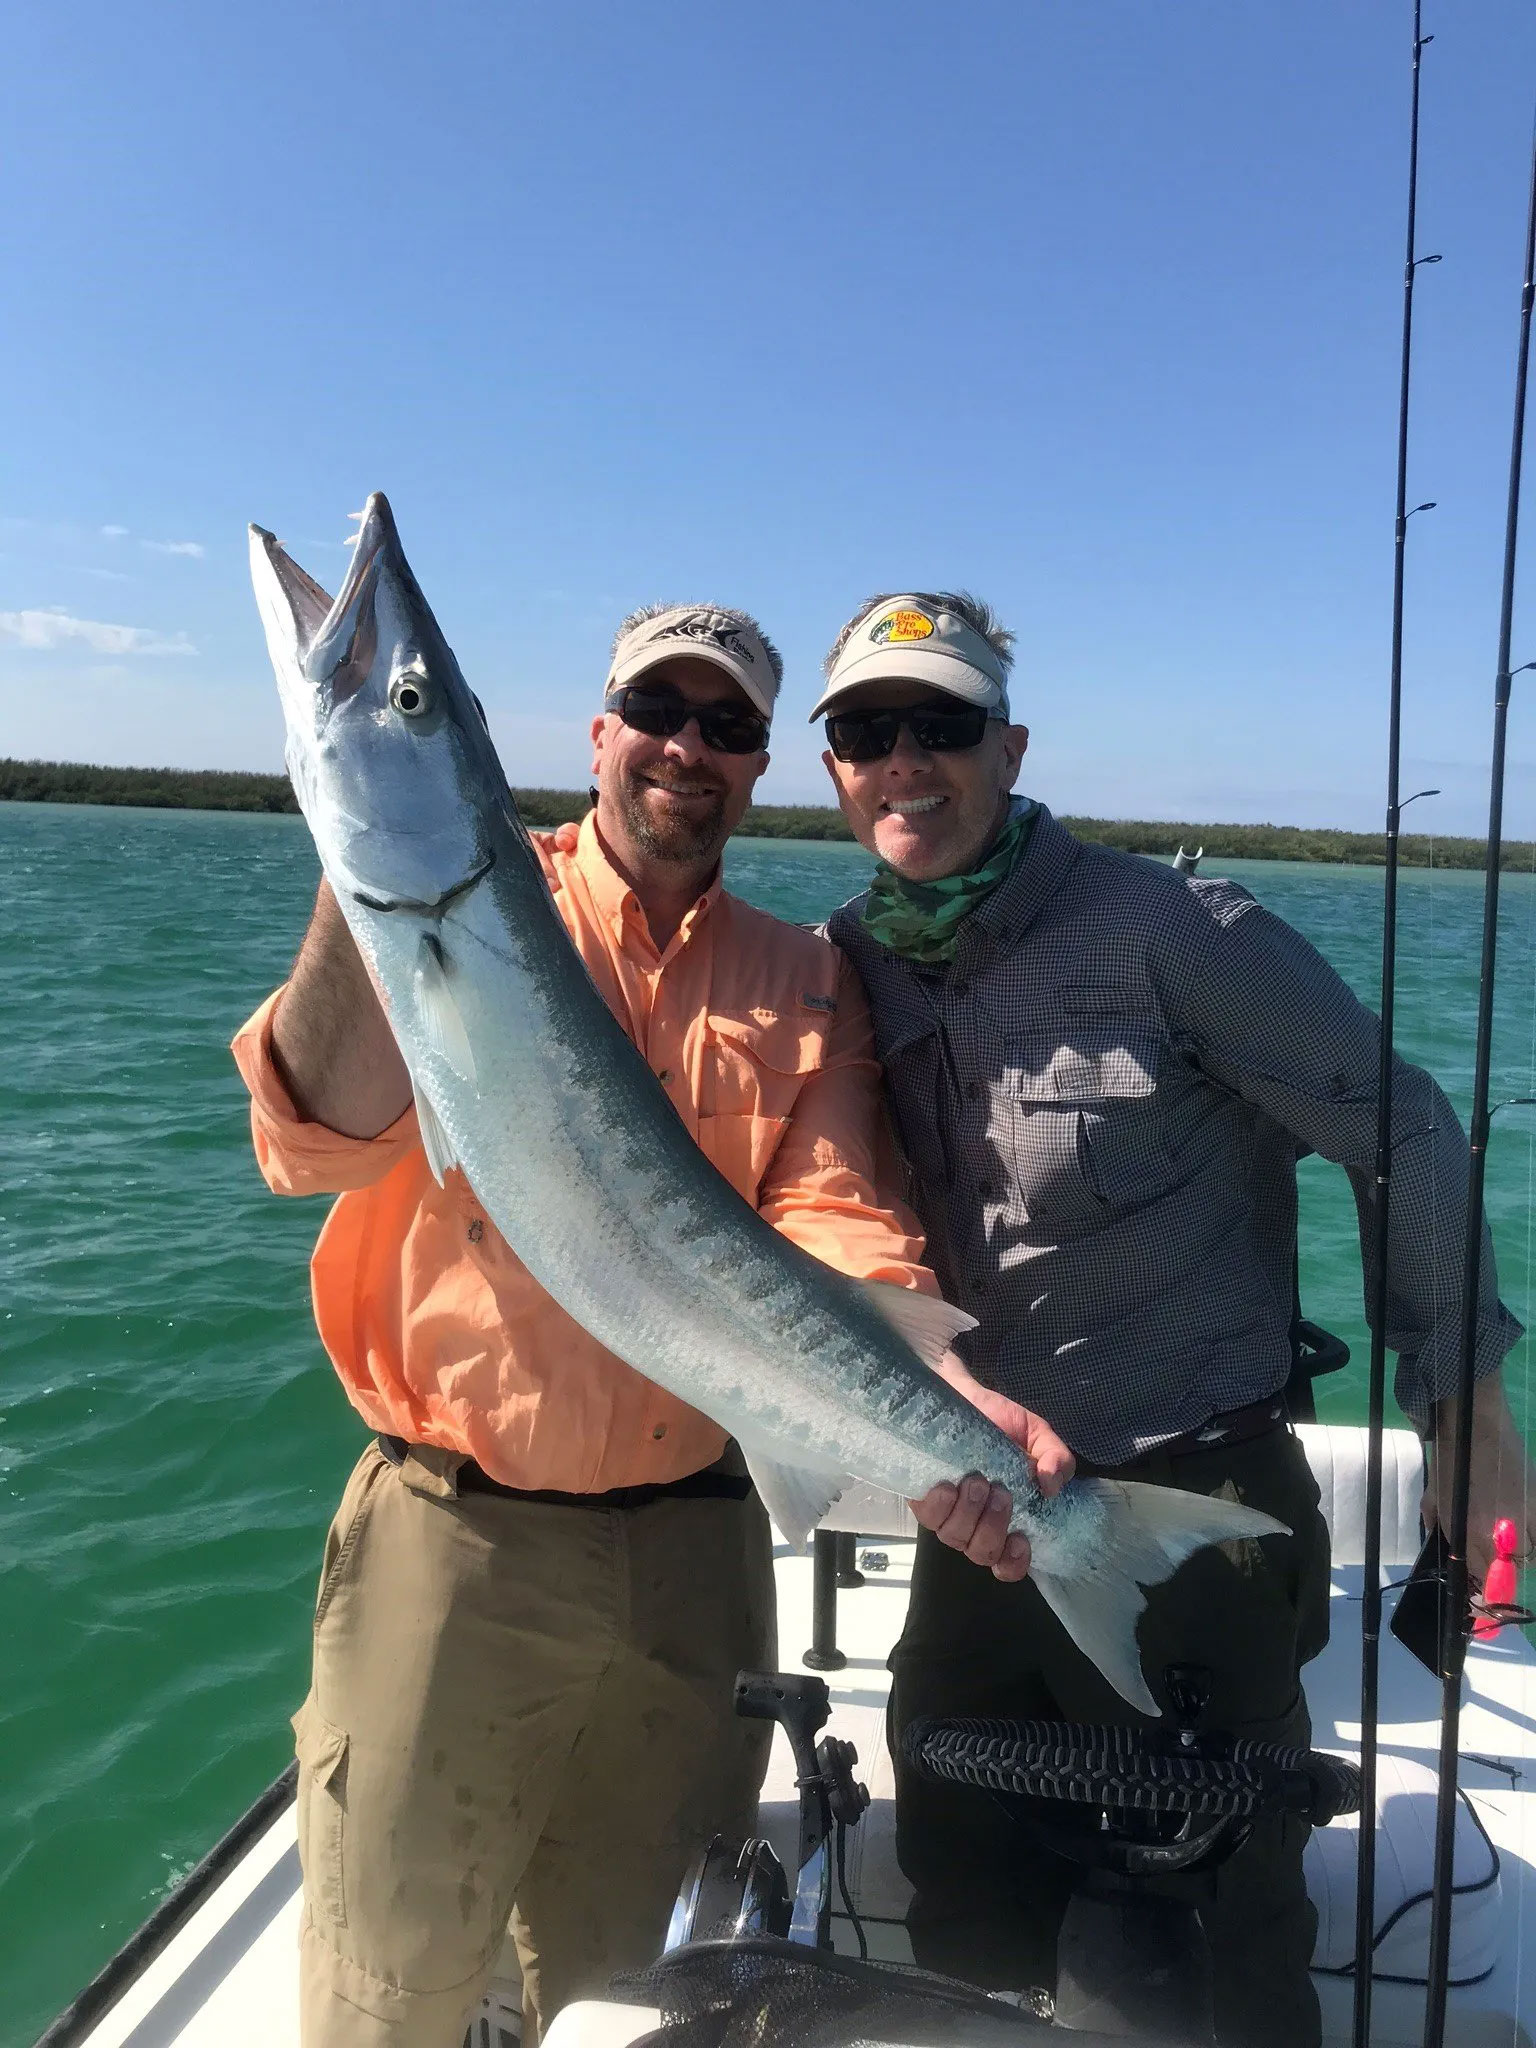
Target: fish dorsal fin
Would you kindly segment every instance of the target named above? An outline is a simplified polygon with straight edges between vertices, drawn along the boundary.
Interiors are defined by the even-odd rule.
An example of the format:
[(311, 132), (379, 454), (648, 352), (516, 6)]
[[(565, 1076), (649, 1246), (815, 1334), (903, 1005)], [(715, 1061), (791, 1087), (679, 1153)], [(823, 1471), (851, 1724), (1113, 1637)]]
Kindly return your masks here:
[(977, 1319), (940, 1298), (885, 1282), (862, 1280), (854, 1282), (869, 1303), (926, 1364), (933, 1368), (950, 1348), (956, 1336), (977, 1326)]
[(846, 1474), (789, 1461), (795, 1454), (787, 1450), (776, 1456), (777, 1446), (763, 1452), (743, 1448), (749, 1472), (772, 1522), (795, 1550), (803, 1550), (811, 1533), (850, 1482)]
[(422, 935), (413, 978), (413, 990), (417, 1022), (430, 1049), (446, 1062), (464, 1080), (473, 1086), (478, 1075), (468, 1035), (452, 986), (451, 967), (440, 942), (431, 932)]
[(459, 1163), (453, 1143), (436, 1115), (424, 1091), (418, 1086), (414, 1091), (421, 1139), (434, 1178), (440, 1186), (444, 1183), (447, 1172)]

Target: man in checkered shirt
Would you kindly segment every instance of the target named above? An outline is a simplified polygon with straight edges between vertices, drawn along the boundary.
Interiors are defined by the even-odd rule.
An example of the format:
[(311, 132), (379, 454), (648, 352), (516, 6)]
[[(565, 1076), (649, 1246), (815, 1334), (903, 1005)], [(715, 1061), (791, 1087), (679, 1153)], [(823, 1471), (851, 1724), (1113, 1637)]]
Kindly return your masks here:
[[(910, 593), (871, 600), (843, 630), (826, 663), (827, 760), (848, 825), (880, 864), (870, 890), (835, 913), (829, 930), (863, 977), (931, 1260), (948, 1297), (979, 1320), (958, 1346), (980, 1383), (1041, 1413), (1071, 1445), (1081, 1468), (1241, 1499), (1276, 1516), (1293, 1534), (1200, 1553), (1151, 1595), (1139, 1635), (1147, 1681), (1163, 1701), (1169, 1664), (1192, 1661), (1213, 1673), (1208, 1726), (1298, 1745), (1310, 1740), (1300, 1669), (1326, 1641), (1329, 1573), (1317, 1488), (1286, 1420), (1283, 1390), (1292, 1368), (1297, 1158), (1312, 1150), (1346, 1167), (1369, 1245), (1379, 1025), (1308, 942), (1239, 888), (1078, 841), (1041, 806), (1011, 795), (1029, 737), (1007, 703), (1012, 636), (964, 593)], [(908, 1622), (893, 1656), (892, 1739), (919, 1713), (1138, 1721), (1047, 1610), (1007, 1536), (1008, 1495), (974, 1475), (923, 1506)], [(1054, 1981), (1056, 1933), (1067, 1896), (1068, 1867), (1024, 1845), (990, 1801), (921, 1782), (897, 1762), (898, 1857), (917, 1894), (908, 1921), (918, 1961), (1000, 1990)], [(1398, 1400), (1422, 1431), (1446, 1434), (1457, 1362), (1468, 1146), (1448, 1101), (1426, 1072), (1397, 1062), (1388, 1301)], [(1221, 1870), (1203, 1916), (1213, 1952), (1221, 2048), (1308, 2048), (1321, 2034), (1308, 1968), (1316, 1925), (1302, 1878), (1303, 1826), (1263, 1822)], [(1526, 1453), (1503, 1396), (1500, 1366), (1520, 1327), (1498, 1300), (1490, 1242), (1480, 1301), (1471, 1564), (1480, 1576), (1496, 1516), (1515, 1515), (1530, 1546)], [(1425, 1513), (1441, 1515), (1438, 1459)]]

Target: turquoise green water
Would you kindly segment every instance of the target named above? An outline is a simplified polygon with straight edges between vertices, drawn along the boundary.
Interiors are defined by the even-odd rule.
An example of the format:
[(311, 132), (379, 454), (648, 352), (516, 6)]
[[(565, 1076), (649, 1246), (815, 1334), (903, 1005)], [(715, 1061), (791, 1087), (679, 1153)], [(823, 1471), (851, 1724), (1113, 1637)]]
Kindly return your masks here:
[[(249, 1154), (243, 1093), (225, 1048), (233, 1029), (286, 970), (302, 931), (318, 870), (302, 822), (281, 818), (0, 804), (0, 1786), (0, 2041), (26, 2044), (287, 1760), (289, 1715), (304, 1692), (308, 1615), (323, 1529), (361, 1439), (309, 1323), (306, 1261), (324, 1206), (267, 1196)], [(1470, 1086), (1481, 877), (1413, 872), (1402, 880), (1401, 1044), (1465, 1105)], [(1223, 866), (1304, 931), (1367, 999), (1378, 976), (1381, 876), (1367, 871), (1234, 863)], [(1308, 1312), (1365, 1351), (1353, 1204), (1341, 1174), (1311, 1161), (1304, 1169), (1304, 1289)], [(742, 841), (727, 856), (732, 887), (791, 918), (818, 917), (860, 884), (865, 858), (850, 846)], [(1495, 1095), (1536, 1095), (1536, 880), (1507, 880)], [(1488, 1181), (1506, 1299), (1529, 1321), (1534, 1111), (1501, 1116)], [(1350, 1420), (1361, 1412), (1355, 1368), (1321, 1387), (1324, 1414)], [(1513, 1361), (1517, 1402), (1530, 1405), (1524, 1346)]]

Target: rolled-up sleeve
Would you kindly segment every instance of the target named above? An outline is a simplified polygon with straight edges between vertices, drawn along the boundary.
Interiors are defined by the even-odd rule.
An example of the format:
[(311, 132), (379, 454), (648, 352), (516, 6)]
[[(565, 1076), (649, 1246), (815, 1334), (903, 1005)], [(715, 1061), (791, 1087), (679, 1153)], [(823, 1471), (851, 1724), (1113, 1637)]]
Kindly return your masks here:
[(395, 1123), (371, 1139), (351, 1137), (300, 1117), (276, 1070), (272, 1048), (272, 1019), (284, 989), (271, 994), (235, 1036), (230, 1049), (251, 1097), (251, 1131), (258, 1165), (270, 1189), (284, 1195), (338, 1194), (371, 1186), (383, 1178), (420, 1140), (414, 1102)]
[(925, 1241), (918, 1220), (901, 1198), (902, 1168), (884, 1109), (881, 1075), (866, 998), (852, 968), (843, 962), (839, 976), (836, 1017), (829, 1031), (824, 1062), (806, 1080), (762, 1186), (758, 1207), (762, 1217), (805, 1250), (844, 1273), (938, 1294), (938, 1282), (922, 1261)]
[[(1250, 900), (1235, 905), (1213, 928), (1210, 952), (1183, 1014), (1188, 1046), (1205, 1073), (1253, 1105), (1315, 1152), (1345, 1168), (1356, 1198), (1365, 1271), (1367, 1314), (1374, 1304), (1374, 1224), (1379, 1022), (1314, 948), (1289, 926)], [(1469, 1157), (1469, 1144), (1450, 1102), (1429, 1074), (1397, 1057), (1393, 1069), (1393, 1150), (1388, 1217), (1386, 1343), (1398, 1356), (1397, 1399), (1406, 1413), (1423, 1427), (1433, 1404), (1454, 1392), (1458, 1369)], [(1479, 1377), (1497, 1368), (1523, 1328), (1499, 1299), (1492, 1241), (1485, 1221), (1481, 1256), (1476, 1368)]]

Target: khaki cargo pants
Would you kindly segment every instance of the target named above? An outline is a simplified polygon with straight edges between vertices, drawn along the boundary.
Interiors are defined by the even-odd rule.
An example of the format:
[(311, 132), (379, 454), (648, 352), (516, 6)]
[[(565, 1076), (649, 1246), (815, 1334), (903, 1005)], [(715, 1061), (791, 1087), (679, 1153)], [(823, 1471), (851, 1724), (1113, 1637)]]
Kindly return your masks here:
[(655, 1958), (687, 1863), (714, 1831), (752, 1832), (771, 1730), (732, 1714), (735, 1671), (775, 1661), (773, 1583), (768, 1522), (759, 1502), (675, 1497), (612, 1511), (455, 1493), (455, 1456), (416, 1451), (397, 1469), (372, 1445), (353, 1471), (326, 1545), (315, 1623), (312, 1690), (295, 1720), (299, 1766), (298, 1821), (305, 1896), (301, 1943), (301, 2034), (308, 2048), (459, 2048), (511, 1924), (524, 1974), (524, 2041), (531, 2044), (565, 2002), (605, 1992), (611, 1973)]

